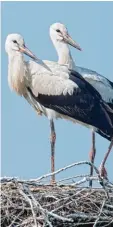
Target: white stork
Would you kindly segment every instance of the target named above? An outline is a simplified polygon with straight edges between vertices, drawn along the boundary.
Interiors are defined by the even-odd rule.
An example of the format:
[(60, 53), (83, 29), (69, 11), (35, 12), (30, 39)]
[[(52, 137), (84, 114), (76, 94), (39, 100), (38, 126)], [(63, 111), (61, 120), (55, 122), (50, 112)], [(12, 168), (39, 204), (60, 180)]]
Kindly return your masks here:
[[(113, 110), (113, 82), (102, 76), (96, 72), (85, 68), (76, 66), (71, 54), (69, 47), (69, 45), (70, 45), (78, 49), (79, 50), (81, 50), (80, 46), (74, 41), (72, 39), (69, 34), (67, 29), (65, 25), (60, 23), (55, 23), (50, 26), (50, 36), (53, 43), (53, 45), (54, 45), (58, 55), (58, 63), (63, 65), (67, 65), (68, 67), (69, 68), (75, 70), (81, 74), (85, 80), (86, 80), (99, 92), (103, 99), (109, 106), (111, 109), (112, 112)], [(90, 154), (90, 160), (93, 164), (94, 163), (95, 153), (96, 155), (95, 142), (95, 134), (93, 130), (92, 131), (92, 148)], [(90, 175), (94, 174), (93, 173), (93, 169), (94, 168), (90, 167)], [(113, 118), (113, 114), (111, 114), (112, 120)], [(90, 186), (92, 186), (92, 182), (90, 182)], [(47, 63), (49, 62), (45, 61), (47, 65)]]
[(112, 136), (113, 138), (112, 123), (110, 117), (109, 117), (107, 105), (106, 105), (97, 91), (86, 81), (82, 78), (80, 74), (74, 71), (68, 71), (67, 67), (63, 67), (58, 65), (59, 71), (58, 69), (57, 73), (53, 66), (49, 70), (49, 66), (40, 60), (38, 64), (32, 61), (26, 62), (24, 61), (23, 52), (35, 60), (39, 60), (26, 48), (23, 37), (18, 34), (9, 34), (6, 40), (5, 47), (8, 57), (9, 61), (8, 70), (8, 80), (10, 88), (14, 90), (18, 94), (25, 97), (30, 104), (36, 109), (40, 106), (41, 110), (50, 120), (56, 118), (62, 118), (77, 122), (88, 127), (93, 127), (96, 132), (110, 141), (111, 141), (110, 146), (103, 161), (101, 165), (101, 169), (100, 174), (104, 176), (104, 168), (105, 162), (108, 156), (113, 145)]
[[(50, 36), (53, 42), (56, 47), (57, 50), (60, 54), (62, 51), (62, 57), (59, 53), (59, 58), (58, 63), (61, 65), (65, 65), (69, 66), (69, 69), (74, 69), (73, 60), (71, 62), (71, 55), (67, 44), (69, 44), (79, 50), (81, 50), (79, 44), (72, 39), (67, 32), (66, 28), (61, 24), (55, 24), (50, 27)], [(55, 126), (53, 120), (53, 118), (50, 122), (50, 126), (51, 134), (50, 132), (51, 151), (52, 157), (54, 157), (55, 151), (55, 145), (56, 137)], [(51, 68), (52, 67), (54, 67), (55, 62), (51, 62), (46, 60), (43, 61)], [(56, 171), (55, 170), (55, 160), (53, 165), (52, 172)], [(57, 69), (59, 72), (59, 68), (57, 64)], [(38, 113), (41, 114), (40, 110), (39, 109)], [(62, 36), (61, 34), (62, 31)], [(54, 158), (53, 159), (54, 161)]]

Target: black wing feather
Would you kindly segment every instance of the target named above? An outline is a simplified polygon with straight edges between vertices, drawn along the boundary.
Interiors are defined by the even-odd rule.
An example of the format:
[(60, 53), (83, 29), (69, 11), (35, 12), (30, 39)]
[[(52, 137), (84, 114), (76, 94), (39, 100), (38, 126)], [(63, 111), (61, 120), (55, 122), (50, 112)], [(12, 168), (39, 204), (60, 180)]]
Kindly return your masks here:
[(50, 95), (38, 94), (37, 98), (33, 93), (32, 91), (28, 86), (28, 90), (36, 101), (37, 101), (42, 105), (47, 108), (52, 109), (63, 115), (67, 115), (72, 118), (76, 120), (80, 121), (89, 125), (91, 125), (104, 132), (104, 134), (110, 134), (111, 136), (111, 127), (108, 121), (107, 121), (105, 113), (101, 107), (102, 103), (102, 100), (100, 94), (78, 73), (74, 71), (71, 71), (69, 79), (76, 83), (78, 86), (78, 88), (75, 88), (72, 95), (71, 95), (67, 93), (66, 95), (62, 94), (57, 96), (58, 95)]

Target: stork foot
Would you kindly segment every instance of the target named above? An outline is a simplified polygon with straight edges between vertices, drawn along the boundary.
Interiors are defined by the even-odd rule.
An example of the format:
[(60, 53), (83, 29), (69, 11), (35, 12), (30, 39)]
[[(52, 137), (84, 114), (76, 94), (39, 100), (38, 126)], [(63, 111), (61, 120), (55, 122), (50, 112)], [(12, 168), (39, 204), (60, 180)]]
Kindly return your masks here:
[(51, 179), (50, 184), (50, 185), (55, 186), (56, 185), (56, 181)]

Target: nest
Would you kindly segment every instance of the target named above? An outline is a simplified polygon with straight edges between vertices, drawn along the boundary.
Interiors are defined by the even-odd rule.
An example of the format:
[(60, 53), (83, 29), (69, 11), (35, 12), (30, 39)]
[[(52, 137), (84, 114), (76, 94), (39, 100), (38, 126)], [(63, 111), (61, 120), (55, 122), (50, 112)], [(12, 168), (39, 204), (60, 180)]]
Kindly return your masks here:
[[(102, 227), (108, 226), (113, 227), (113, 185), (107, 180), (100, 179), (98, 172), (95, 176), (91, 177), (87, 175), (83, 175), (71, 177), (58, 181), (56, 185), (50, 185), (46, 182), (42, 182), (53, 174), (49, 173), (37, 179), (25, 180), (20, 180), (16, 178), (1, 178), (1, 212), (2, 216), (1, 221), (1, 226), (4, 227), (56, 227), (90, 226), (92, 227), (104, 226)], [(96, 188), (89, 188), (81, 184), (85, 183), (92, 179), (98, 181), (100, 187)], [(81, 162), (79, 163), (75, 163), (67, 167), (61, 169), (53, 173), (56, 174), (73, 166), (81, 164), (90, 164), (87, 162)], [(71, 179), (72, 183), (66, 183)]]

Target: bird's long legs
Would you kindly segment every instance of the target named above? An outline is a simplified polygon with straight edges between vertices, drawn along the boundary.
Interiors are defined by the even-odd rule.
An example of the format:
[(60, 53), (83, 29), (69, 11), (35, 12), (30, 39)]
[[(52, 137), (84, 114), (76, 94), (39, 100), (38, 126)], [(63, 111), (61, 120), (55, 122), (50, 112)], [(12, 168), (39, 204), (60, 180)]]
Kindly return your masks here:
[(103, 160), (101, 164), (99, 170), (101, 178), (102, 177), (107, 178), (107, 172), (104, 166), (105, 166), (106, 161), (110, 153), (113, 146), (113, 136), (112, 139), (108, 148), (108, 151), (107, 151)]
[[(94, 164), (95, 155), (96, 155), (95, 141), (95, 133), (96, 132), (92, 131), (92, 147), (89, 155), (91, 163)], [(93, 168), (94, 167), (90, 166), (90, 176), (94, 175), (93, 174)], [(92, 187), (92, 181), (93, 180), (89, 181), (89, 187)]]
[[(51, 152), (51, 172), (53, 173), (55, 170), (55, 145), (56, 137), (55, 128), (53, 120), (50, 120), (50, 127), (51, 131), (50, 136)], [(56, 183), (55, 180), (55, 175), (52, 175), (51, 180), (51, 184), (55, 184)]]

